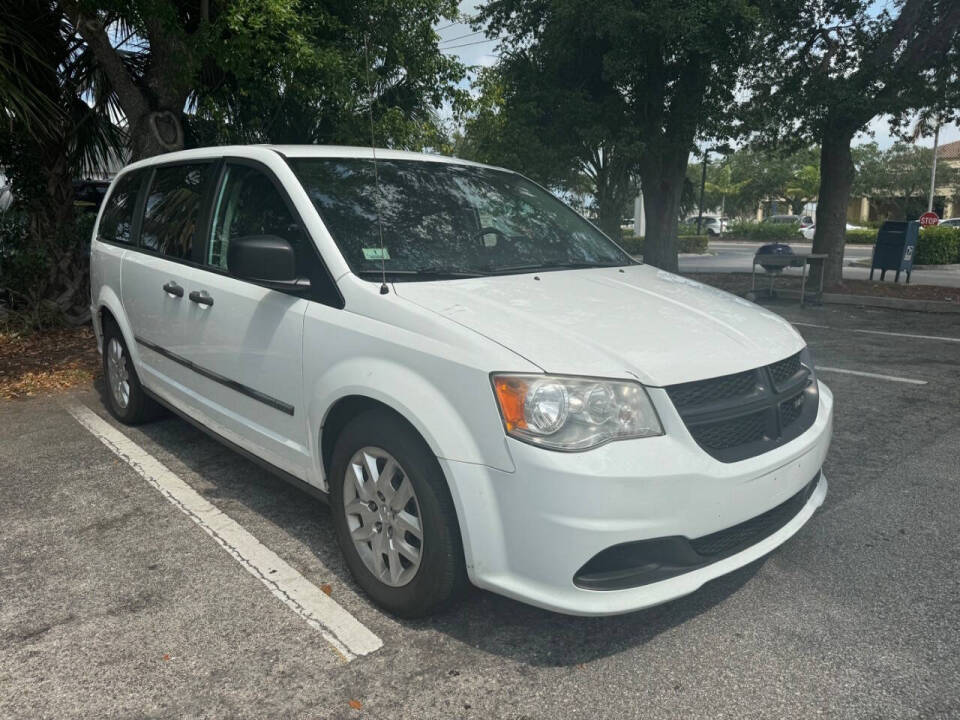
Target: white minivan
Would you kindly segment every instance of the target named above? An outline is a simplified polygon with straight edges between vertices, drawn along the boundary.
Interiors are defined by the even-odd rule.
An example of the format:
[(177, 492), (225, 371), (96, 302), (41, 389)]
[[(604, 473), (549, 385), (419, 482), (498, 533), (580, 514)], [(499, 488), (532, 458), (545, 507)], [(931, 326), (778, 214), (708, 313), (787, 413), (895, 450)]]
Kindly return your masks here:
[(144, 422), (164, 406), (328, 503), (339, 544), (356, 582), (381, 606), (401, 616), (424, 615), (448, 603), (470, 583), (554, 611), (588, 616), (621, 613), (662, 603), (761, 557), (794, 535), (824, 500), (828, 486), (821, 469), (832, 436), (832, 392), (818, 379), (805, 342), (786, 320), (745, 300), (635, 261), (599, 230), (536, 184), (513, 172), (450, 158), (396, 151), (314, 146), (243, 146), (182, 151), (131, 164), (115, 178), (99, 216), (92, 246), (92, 312), (103, 358), (108, 409), (122, 423)]

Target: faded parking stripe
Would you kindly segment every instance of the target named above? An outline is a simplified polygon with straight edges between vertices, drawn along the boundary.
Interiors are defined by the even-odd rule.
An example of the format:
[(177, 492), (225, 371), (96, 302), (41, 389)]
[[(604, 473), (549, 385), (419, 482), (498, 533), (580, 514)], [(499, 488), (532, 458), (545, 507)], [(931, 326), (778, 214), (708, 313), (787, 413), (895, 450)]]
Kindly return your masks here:
[(249, 572), (266, 586), (272, 594), (319, 632), (347, 662), (382, 648), (382, 640), (362, 624), (319, 588), (304, 577), (235, 521), (215, 507), (164, 465), (112, 425), (83, 405), (74, 405), (67, 408), (73, 417), (176, 507), (195, 522)]

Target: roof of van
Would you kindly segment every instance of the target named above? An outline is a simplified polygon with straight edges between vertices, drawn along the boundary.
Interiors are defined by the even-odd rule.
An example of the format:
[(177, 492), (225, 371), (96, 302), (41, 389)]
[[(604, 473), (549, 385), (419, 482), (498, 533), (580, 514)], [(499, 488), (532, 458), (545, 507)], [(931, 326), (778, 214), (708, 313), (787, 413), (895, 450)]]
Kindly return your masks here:
[(422, 153), (382, 148), (373, 149), (368, 146), (300, 145), (258, 144), (252, 145), (214, 146), (180, 151), (152, 157), (132, 164), (131, 167), (138, 167), (159, 162), (172, 162), (195, 159), (234, 155), (241, 156), (253, 149), (262, 149), (271, 150), (287, 158), (349, 158), (374, 159), (374, 153), (377, 160), (411, 160), (452, 164), (480, 167), (495, 167), (454, 157), (428, 153)]

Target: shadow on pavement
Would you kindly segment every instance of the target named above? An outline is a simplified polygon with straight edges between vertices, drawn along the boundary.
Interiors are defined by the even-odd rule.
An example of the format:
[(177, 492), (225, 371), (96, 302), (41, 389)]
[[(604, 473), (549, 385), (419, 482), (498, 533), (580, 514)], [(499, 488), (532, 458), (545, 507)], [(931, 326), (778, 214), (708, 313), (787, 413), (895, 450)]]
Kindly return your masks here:
[[(754, 576), (765, 560), (761, 559), (733, 573), (710, 582), (695, 593), (666, 604), (630, 614), (603, 618), (573, 617), (550, 612), (471, 587), (462, 600), (446, 612), (425, 620), (398, 620), (412, 630), (434, 630), (481, 651), (536, 666), (568, 666), (610, 656), (645, 643), (723, 602)], [(342, 559), (331, 524), (328, 505), (285, 482), (207, 436), (170, 412), (162, 419), (135, 429), (172, 455), (205, 481), (198, 490), (229, 515), (231, 505), (238, 504), (279, 528), (308, 549), (341, 582), (346, 583), (361, 595)]]

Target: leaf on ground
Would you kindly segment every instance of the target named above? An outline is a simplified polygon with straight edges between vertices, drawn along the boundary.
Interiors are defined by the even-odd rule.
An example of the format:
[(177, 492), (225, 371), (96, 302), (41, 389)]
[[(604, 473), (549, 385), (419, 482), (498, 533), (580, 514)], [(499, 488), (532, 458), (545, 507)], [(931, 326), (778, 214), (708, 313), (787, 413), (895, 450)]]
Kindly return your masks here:
[(322, 592), (329, 596), (332, 594), (332, 589), (331, 585), (327, 584), (322, 584), (321, 583), (320, 588)]
[(169, 661), (171, 658), (172, 657), (168, 654), (164, 654), (162, 657), (162, 660), (165, 661)]
[(352, 698), (349, 702), (350, 707), (355, 710), (360, 710), (363, 706), (362, 702)]

